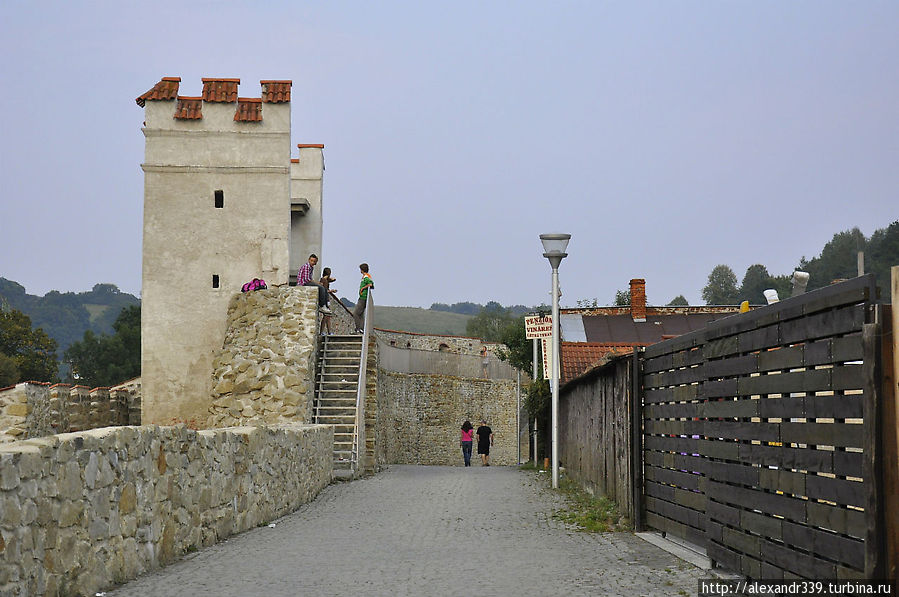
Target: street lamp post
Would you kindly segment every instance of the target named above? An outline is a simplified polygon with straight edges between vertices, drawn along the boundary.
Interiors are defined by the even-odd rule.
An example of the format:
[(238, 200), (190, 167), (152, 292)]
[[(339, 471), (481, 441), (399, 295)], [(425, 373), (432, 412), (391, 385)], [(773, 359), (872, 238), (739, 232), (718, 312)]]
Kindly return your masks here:
[(552, 400), (551, 404), (552, 446), (552, 488), (558, 488), (559, 480), (558, 434), (559, 404), (560, 353), (559, 312), (559, 287), (558, 268), (563, 258), (567, 256), (566, 250), (571, 236), (570, 234), (541, 234), (540, 238), (544, 249), (544, 255), (550, 262), (552, 269), (552, 369), (551, 378)]

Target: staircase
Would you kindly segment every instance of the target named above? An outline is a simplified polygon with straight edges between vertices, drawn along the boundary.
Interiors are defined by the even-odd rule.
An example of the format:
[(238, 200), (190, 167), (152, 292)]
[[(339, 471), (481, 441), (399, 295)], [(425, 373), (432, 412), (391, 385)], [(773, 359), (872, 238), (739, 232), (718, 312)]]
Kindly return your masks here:
[(335, 478), (350, 479), (355, 475), (358, 459), (356, 455), (357, 434), (356, 427), (356, 406), (359, 371), (362, 349), (362, 335), (329, 335), (322, 336), (320, 340), (313, 415), (315, 423), (334, 425), (333, 469)]

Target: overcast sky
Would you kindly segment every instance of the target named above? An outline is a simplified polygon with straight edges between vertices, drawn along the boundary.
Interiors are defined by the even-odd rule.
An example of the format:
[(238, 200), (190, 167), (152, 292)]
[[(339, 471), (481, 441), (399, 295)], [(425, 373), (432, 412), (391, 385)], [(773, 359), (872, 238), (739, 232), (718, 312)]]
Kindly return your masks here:
[(325, 160), (323, 265), (332, 267), (341, 295), (353, 296), (360, 261), (370, 262), (378, 303), (399, 306), (464, 301), (533, 305), (549, 301), (550, 271), (537, 236), (544, 232), (572, 233), (569, 255), (560, 268), (563, 306), (594, 298), (607, 305), (632, 277), (646, 278), (649, 304), (664, 304), (680, 293), (701, 305), (701, 290), (715, 264), (728, 263), (741, 279), (748, 265), (761, 262), (773, 275), (790, 273), (803, 255), (811, 258), (838, 232), (857, 225), (867, 236), (899, 217), (899, 2), (826, 1), (454, 2), (53, 2), (0, 1), (0, 276), (17, 281), (32, 294), (86, 290), (104, 281), (136, 295), (140, 292), (143, 183), (143, 112), (133, 100), (165, 76), (181, 76), (181, 95), (200, 95), (202, 77), (241, 77), (240, 96), (260, 96), (260, 79), (292, 79), (292, 143), (324, 143)]

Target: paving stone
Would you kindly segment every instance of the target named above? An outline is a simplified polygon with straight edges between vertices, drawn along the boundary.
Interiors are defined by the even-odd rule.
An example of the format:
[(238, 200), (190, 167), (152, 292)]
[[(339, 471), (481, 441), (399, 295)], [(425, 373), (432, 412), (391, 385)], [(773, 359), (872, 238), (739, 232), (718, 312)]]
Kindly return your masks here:
[(354, 482), (331, 484), (314, 500), (270, 527), (258, 528), (191, 555), (181, 561), (108, 592), (108, 597), (181, 595), (226, 597), (251, 595), (312, 597), (354, 594), (404, 596), (474, 594), (479, 596), (612, 595), (695, 595), (697, 579), (708, 574), (629, 533), (581, 533), (552, 518), (552, 513), (564, 503), (534, 472), (524, 472), (512, 467), (439, 467), (394, 465), (378, 475)]

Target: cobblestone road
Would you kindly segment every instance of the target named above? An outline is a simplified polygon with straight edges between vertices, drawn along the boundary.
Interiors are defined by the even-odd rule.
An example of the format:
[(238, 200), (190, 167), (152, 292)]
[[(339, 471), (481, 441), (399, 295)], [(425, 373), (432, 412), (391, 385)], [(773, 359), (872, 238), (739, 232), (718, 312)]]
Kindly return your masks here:
[(561, 498), (533, 473), (506, 467), (447, 467), (395, 466), (365, 480), (329, 485), (314, 502), (277, 521), (275, 528), (262, 527), (227, 540), (107, 593), (111, 597), (142, 596), (180, 596), (203, 597), (379, 595), (402, 596), (436, 595), (518, 596), (621, 595), (696, 595), (696, 579), (705, 576), (703, 572), (629, 533), (592, 534), (574, 531), (552, 518), (552, 512), (561, 506)]

